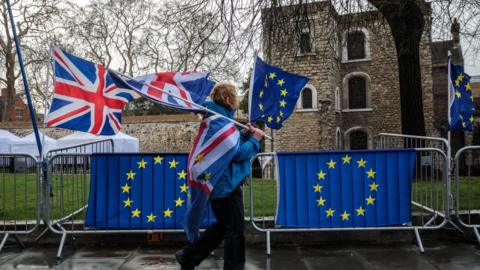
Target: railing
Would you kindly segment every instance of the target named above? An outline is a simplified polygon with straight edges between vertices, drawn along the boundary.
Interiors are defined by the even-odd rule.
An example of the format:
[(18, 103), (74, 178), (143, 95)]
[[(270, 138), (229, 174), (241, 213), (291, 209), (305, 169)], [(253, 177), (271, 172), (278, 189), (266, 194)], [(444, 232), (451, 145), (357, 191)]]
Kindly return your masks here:
[(480, 146), (467, 146), (460, 149), (455, 156), (455, 179), (454, 183), (455, 187), (455, 215), (459, 223), (464, 227), (473, 229), (473, 230), (478, 242), (480, 243), (480, 235), (479, 231), (480, 227)]
[(389, 133), (380, 133), (374, 137), (375, 147), (377, 149), (387, 149), (410, 148), (435, 148), (439, 149), (448, 155), (448, 141), (444, 138), (409, 135)]
[[(399, 226), (371, 227), (314, 228), (310, 227), (301, 228), (297, 227), (293, 228), (281, 227), (276, 226), (276, 218), (278, 214), (279, 205), (278, 182), (278, 172), (273, 179), (261, 178), (263, 179), (254, 179), (250, 176), (248, 206), (251, 225), (257, 230), (266, 233), (266, 242), (267, 254), (271, 255), (271, 233), (290, 232), (335, 231), (354, 231), (377, 230), (410, 230), (414, 232), (420, 251), (424, 251), (419, 232), (421, 230), (432, 230), (441, 228), (446, 224), (449, 217), (448, 182), (447, 173), (447, 159), (444, 152), (435, 148), (423, 148), (421, 149), (415, 149), (417, 155), (412, 182), (412, 189), (411, 194), (412, 202), (412, 223)], [(278, 165), (276, 159), (276, 153), (261, 153), (252, 159), (252, 162), (259, 157), (270, 156), (270, 160), (278, 171)], [(305, 200), (309, 194), (303, 194)], [(328, 152), (335, 154), (335, 151)], [(297, 196), (299, 196), (297, 189)]]
[(53, 149), (47, 152), (46, 156), (48, 161), (48, 159), (57, 154), (66, 153), (107, 153), (114, 152), (114, 143), (113, 139), (104, 139), (86, 143), (77, 144), (60, 148)]
[(35, 157), (29, 154), (15, 154), (0, 154), (0, 232), (3, 236), (0, 246), (0, 252), (11, 235), (23, 246), (16, 236), (22, 234), (29, 234), (36, 230), (39, 225), (40, 215), (40, 188), (39, 168), (38, 163)]

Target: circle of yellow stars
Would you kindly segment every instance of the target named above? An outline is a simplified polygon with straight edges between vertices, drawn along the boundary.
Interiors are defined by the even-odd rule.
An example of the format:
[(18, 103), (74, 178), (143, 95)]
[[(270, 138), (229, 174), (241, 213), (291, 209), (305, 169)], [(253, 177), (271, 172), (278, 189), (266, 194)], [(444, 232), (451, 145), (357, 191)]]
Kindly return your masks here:
[[(466, 98), (470, 99), (472, 103), (474, 101), (474, 97), (471, 88), (470, 80), (467, 74), (467, 77), (462, 73), (461, 73), (455, 78), (454, 83), (455, 99), (460, 100), (463, 96), (461, 91), (459, 91), (463, 88), (465, 89), (464, 93), (466, 93)], [(462, 123), (461, 123), (463, 128), (467, 128), (468, 125), (473, 125), (475, 121), (475, 119), (473, 115), (474, 107), (472, 104), (472, 112), (470, 115), (470, 117), (462, 115), (462, 112), (459, 112), (459, 118), (461, 119)]]
[(282, 97), (278, 102), (278, 106), (279, 110), (278, 115), (268, 115), (262, 114), (262, 118), (266, 118), (267, 123), (272, 123), (274, 120), (278, 125), (284, 117), (284, 111), (281, 110), (286, 107), (287, 103), (287, 98), (288, 91), (285, 84), (287, 84), (283, 78), (277, 78), (276, 72), (269, 72), (265, 77), (264, 83), (264, 87), (259, 93), (260, 103), (259, 101), (258, 107), (260, 111), (264, 112), (265, 108), (263, 103), (265, 99), (266, 100), (270, 99), (270, 97), (265, 97), (265, 93), (270, 83), (274, 84), (278, 88), (280, 92), (280, 96)]
[[(155, 223), (157, 220), (157, 213), (152, 212), (150, 213), (144, 213), (138, 208), (134, 207), (134, 201), (130, 196), (130, 191), (132, 187), (132, 182), (134, 181), (137, 174), (132, 168), (126, 174), (126, 180), (124, 185), (120, 187), (122, 192), (122, 194), (126, 194), (127, 196), (126, 200), (123, 200), (123, 208), (130, 208), (131, 218), (142, 218), (142, 214), (144, 214), (147, 222), (150, 223)], [(172, 209), (168, 208), (164, 209), (162, 214), (164, 219), (171, 218), (175, 208), (184, 206), (186, 197), (179, 196), (174, 202), (174, 207), (172, 203)], [(188, 192), (188, 187), (186, 183), (187, 172), (183, 169), (176, 173), (176, 177), (179, 181), (183, 181), (183, 185), (179, 185), (180, 193), (185, 193), (186, 196)], [(158, 155), (153, 157), (153, 166), (158, 166), (163, 164), (165, 157)], [(146, 169), (149, 163), (143, 157), (137, 164), (137, 169), (140, 170)], [(176, 170), (180, 163), (174, 158), (168, 162), (168, 168)]]
[[(347, 154), (340, 158), (342, 159), (340, 166), (355, 166), (359, 169), (363, 169), (367, 178), (370, 182), (369, 186), (368, 184), (370, 194), (365, 199), (365, 203), (356, 208), (354, 214), (357, 216), (365, 216), (367, 210), (366, 207), (370, 205), (372, 206), (375, 205), (376, 198), (375, 194), (378, 190), (379, 186), (376, 181), (376, 171), (370, 167), (367, 171), (368, 162), (363, 157), (353, 163), (352, 157)], [(334, 170), (338, 166), (336, 161), (330, 159), (326, 164), (326, 169), (320, 169), (316, 174), (316, 179), (318, 182), (314, 185), (312, 187), (314, 194), (318, 193), (318, 196), (316, 200), (316, 204), (319, 208), (327, 206), (327, 200), (321, 195), (323, 187), (322, 182), (327, 181), (327, 177), (330, 170)], [(337, 212), (334, 208), (329, 207), (328, 209), (323, 208), (322, 210), (327, 218), (333, 217), (338, 214), (341, 218), (342, 221), (349, 221), (352, 214), (345, 210), (342, 212)]]

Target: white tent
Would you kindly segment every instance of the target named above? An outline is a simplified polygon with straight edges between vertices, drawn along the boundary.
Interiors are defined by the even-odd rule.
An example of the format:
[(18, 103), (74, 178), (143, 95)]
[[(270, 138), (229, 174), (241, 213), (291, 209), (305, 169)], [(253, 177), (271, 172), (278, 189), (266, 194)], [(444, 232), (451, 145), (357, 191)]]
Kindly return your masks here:
[(19, 140), (21, 139), (12, 133), (6, 130), (0, 130), (0, 153), (11, 153), (11, 144)]
[[(89, 133), (79, 132), (74, 132), (74, 133), (58, 139), (58, 148), (62, 148), (80, 144), (89, 143), (101, 140), (112, 139), (114, 144), (114, 152), (139, 152), (139, 140), (122, 132), (117, 133), (116, 135), (108, 136), (97, 136)], [(87, 153), (92, 151), (87, 148)]]
[[(11, 152), (16, 153), (27, 153), (31, 154), (35, 156), (39, 156), (37, 144), (35, 136), (33, 132), (28, 135), (16, 141), (11, 144)], [(43, 144), (43, 149), (44, 153), (52, 149), (57, 148), (57, 141), (54, 139), (45, 135), (45, 136), (39, 131), (40, 139)]]

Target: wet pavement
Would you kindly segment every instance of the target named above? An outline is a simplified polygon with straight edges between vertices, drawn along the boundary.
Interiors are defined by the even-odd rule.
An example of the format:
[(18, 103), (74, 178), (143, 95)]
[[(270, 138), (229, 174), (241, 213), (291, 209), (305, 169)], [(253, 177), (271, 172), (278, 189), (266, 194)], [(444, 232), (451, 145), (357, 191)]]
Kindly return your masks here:
[[(310, 246), (279, 246), (272, 248), (272, 257), (266, 258), (263, 246), (248, 246), (247, 251), (247, 258), (246, 269), (292, 269), (296, 270), (311, 269), (350, 269), (354, 270), (371, 269), (420, 269), (424, 270), (437, 269), (480, 269), (480, 250), (475, 243), (457, 242), (425, 242), (425, 253), (421, 254), (416, 246), (407, 244), (369, 245), (356, 245), (334, 244)], [(7, 247), (0, 254), (0, 269), (76, 269), (80, 270), (115, 269), (135, 270), (146, 269), (180, 269), (173, 255), (177, 248), (151, 245), (136, 245), (126, 244), (122, 246), (109, 247), (93, 246), (86, 246), (75, 249), (71, 247), (66, 247), (63, 260), (57, 261), (55, 257), (57, 247), (53, 245), (39, 245), (22, 250), (13, 246)], [(222, 251), (219, 250), (202, 263), (197, 269), (223, 269)]]

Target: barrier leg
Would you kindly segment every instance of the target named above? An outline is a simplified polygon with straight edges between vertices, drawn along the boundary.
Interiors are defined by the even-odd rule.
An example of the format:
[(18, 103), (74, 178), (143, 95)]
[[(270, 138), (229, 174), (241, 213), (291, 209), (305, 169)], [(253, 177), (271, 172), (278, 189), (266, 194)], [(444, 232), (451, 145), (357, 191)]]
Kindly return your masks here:
[(67, 234), (65, 231), (62, 234), (62, 235), (59, 247), (57, 254), (57, 259), (61, 259), (62, 257), (63, 249), (65, 242)]
[(18, 237), (18, 236), (14, 234), (13, 236), (16, 241), (22, 249), (25, 249), (25, 245), (23, 243)]
[(36, 243), (37, 242), (42, 238), (43, 238), (43, 237), (49, 230), (48, 226), (47, 228), (44, 229), (35, 239)]
[(266, 254), (267, 256), (271, 256), (271, 246), (270, 231), (266, 231)]
[(9, 233), (5, 233), (5, 234), (0, 244), (0, 253), (3, 248), (5, 244), (8, 237), (9, 237)]
[(480, 234), (478, 228), (479, 227), (474, 227), (473, 229), (478, 242), (479, 242), (480, 245)]
[(421, 253), (424, 253), (424, 249), (423, 245), (419, 232), (418, 228), (415, 228), (414, 230), (417, 243), (417, 244), (419, 248)]

